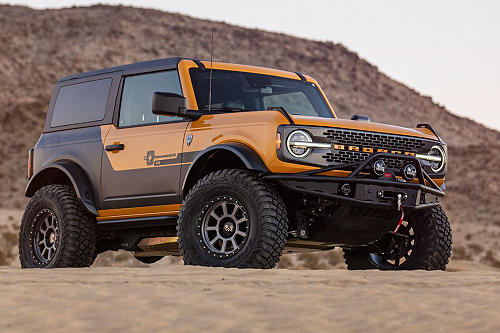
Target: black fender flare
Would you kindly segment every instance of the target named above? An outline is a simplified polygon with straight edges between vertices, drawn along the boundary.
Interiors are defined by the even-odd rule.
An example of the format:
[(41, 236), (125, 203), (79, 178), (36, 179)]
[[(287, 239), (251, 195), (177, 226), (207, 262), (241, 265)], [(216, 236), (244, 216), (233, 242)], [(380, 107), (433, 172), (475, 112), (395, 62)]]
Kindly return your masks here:
[(56, 169), (63, 172), (71, 182), (79, 200), (92, 215), (99, 216), (94, 201), (91, 187), (87, 177), (81, 168), (75, 163), (68, 161), (59, 161), (45, 166), (32, 176), (26, 188), (25, 193), (26, 197), (32, 197), (39, 188), (44, 185), (49, 176), (49, 170)]
[(231, 143), (220, 144), (209, 147), (202, 151), (195, 157), (188, 170), (184, 178), (182, 186), (182, 190), (184, 191), (188, 179), (195, 166), (197, 166), (197, 163), (217, 151), (224, 150), (228, 151), (236, 155), (244, 164), (247, 169), (256, 171), (265, 172), (269, 172), (269, 170), (258, 154), (250, 147), (244, 144), (235, 142)]

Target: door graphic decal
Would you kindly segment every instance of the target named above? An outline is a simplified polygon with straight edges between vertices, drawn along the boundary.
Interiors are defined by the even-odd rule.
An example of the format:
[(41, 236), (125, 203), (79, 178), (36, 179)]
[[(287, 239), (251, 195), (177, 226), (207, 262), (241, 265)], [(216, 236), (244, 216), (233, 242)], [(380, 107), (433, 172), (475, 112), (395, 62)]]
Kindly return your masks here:
[(153, 150), (149, 150), (144, 157), (147, 166), (153, 166), (164, 165), (169, 164), (167, 160), (173, 159), (177, 157), (177, 153), (173, 153), (164, 155), (155, 155), (155, 151)]

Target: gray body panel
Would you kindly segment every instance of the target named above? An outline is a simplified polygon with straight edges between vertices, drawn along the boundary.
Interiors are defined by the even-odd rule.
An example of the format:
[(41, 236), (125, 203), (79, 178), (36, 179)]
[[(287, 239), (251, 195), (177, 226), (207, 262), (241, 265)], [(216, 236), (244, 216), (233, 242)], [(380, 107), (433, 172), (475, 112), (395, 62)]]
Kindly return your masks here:
[[(101, 209), (100, 196), (100, 183), (101, 161), (103, 150), (103, 146), (101, 138), (101, 128), (98, 126), (49, 133), (44, 133), (40, 138), (35, 147), (34, 160), (34, 170), (37, 172), (53, 164), (64, 162), (71, 162), (81, 169), (88, 181), (94, 200), (94, 205), (97, 209)], [(36, 179), (36, 174), (32, 179)]]

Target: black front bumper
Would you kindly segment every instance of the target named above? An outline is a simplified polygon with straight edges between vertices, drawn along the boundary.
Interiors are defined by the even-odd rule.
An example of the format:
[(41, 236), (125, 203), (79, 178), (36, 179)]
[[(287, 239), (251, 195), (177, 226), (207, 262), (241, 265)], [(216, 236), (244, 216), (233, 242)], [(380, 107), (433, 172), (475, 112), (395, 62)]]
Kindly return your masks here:
[[(401, 194), (403, 198), (402, 204), (404, 209), (412, 210), (425, 208), (438, 205), (440, 198), (444, 196), (444, 192), (439, 187), (422, 168), (418, 159), (414, 156), (398, 155), (386, 153), (378, 153), (372, 155), (363, 161), (335, 166), (326, 167), (315, 170), (293, 174), (271, 174), (265, 175), (265, 179), (275, 181), (285, 188), (291, 191), (332, 200), (336, 200), (361, 206), (375, 206), (382, 209), (397, 209), (397, 194)], [(366, 174), (367, 170), (373, 161), (380, 158), (400, 159), (415, 165), (417, 169), (416, 183), (398, 181), (393, 171), (390, 178), (374, 178)], [(332, 170), (352, 170), (348, 177), (338, 177), (318, 175)], [(339, 190), (344, 184), (348, 184), (352, 190), (349, 195), (345, 195)]]
[[(290, 191), (331, 200), (336, 209), (331, 215), (315, 219), (319, 230), (306, 239), (332, 245), (347, 247), (353, 247), (371, 244), (381, 238), (396, 227), (402, 215), (398, 205), (398, 194), (402, 199), (402, 207), (406, 214), (411, 214), (411, 211), (439, 205), (439, 200), (445, 194), (422, 168), (418, 159), (412, 156), (390, 154), (386, 153), (376, 153), (363, 161), (335, 166), (326, 167), (315, 170), (294, 174), (272, 174), (264, 175), (265, 179), (275, 181), (282, 187)], [(389, 173), (379, 178), (375, 178), (370, 175), (370, 163), (379, 158), (399, 159), (414, 164), (417, 170), (417, 183), (399, 181), (396, 177), (397, 170), (393, 170)], [(352, 170), (348, 177), (338, 177), (318, 175), (332, 170)], [(347, 196), (341, 191), (341, 187), (347, 183), (352, 190)]]

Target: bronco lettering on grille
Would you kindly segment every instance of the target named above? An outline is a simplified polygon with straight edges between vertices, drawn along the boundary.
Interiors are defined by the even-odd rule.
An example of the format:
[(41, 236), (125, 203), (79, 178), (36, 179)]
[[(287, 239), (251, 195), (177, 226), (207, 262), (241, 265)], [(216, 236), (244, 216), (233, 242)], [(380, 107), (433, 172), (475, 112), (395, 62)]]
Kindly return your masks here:
[(399, 154), (403, 154), (409, 156), (415, 156), (415, 153), (411, 152), (405, 152), (394, 150), (390, 150), (378, 148), (361, 147), (357, 146), (349, 146), (334, 144), (333, 146), (333, 150), (349, 151), (353, 152), (374, 153), (382, 152), (385, 153)]

